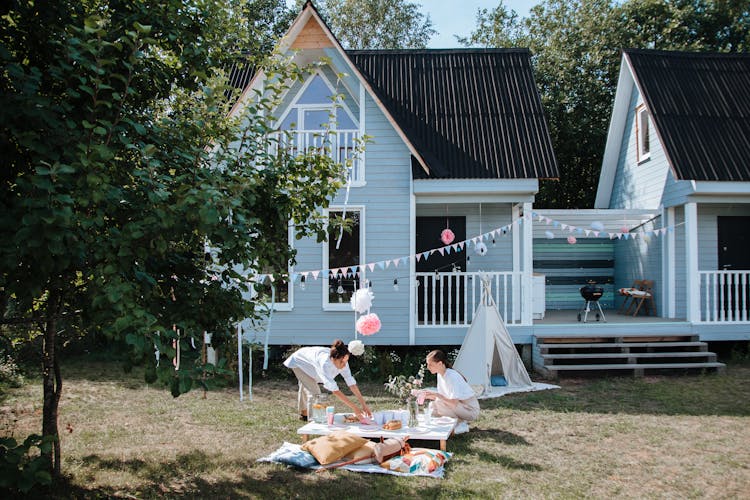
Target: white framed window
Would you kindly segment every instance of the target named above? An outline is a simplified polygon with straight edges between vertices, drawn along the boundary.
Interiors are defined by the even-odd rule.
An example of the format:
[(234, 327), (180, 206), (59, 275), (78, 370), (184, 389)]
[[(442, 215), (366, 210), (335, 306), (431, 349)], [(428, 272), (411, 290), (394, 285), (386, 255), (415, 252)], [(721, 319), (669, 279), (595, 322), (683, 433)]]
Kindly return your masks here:
[[(262, 295), (264, 301), (270, 302), (273, 296), (273, 309), (277, 311), (289, 311), (293, 310), (293, 302), (294, 286), (286, 279), (277, 279), (271, 283), (268, 279), (256, 293)], [(263, 269), (263, 274), (270, 274), (275, 271), (278, 272), (282, 269), (286, 268), (288, 277), (292, 275), (293, 270), (289, 263), (281, 261), (277, 263), (274, 270), (270, 267)], [(294, 237), (294, 229), (290, 224), (287, 229), (286, 240), (286, 244), (293, 247)], [(279, 244), (283, 244), (283, 236), (279, 235)]]
[(642, 162), (650, 157), (650, 132), (651, 127), (650, 122), (650, 116), (645, 105), (642, 104), (636, 108), (636, 131), (637, 153), (637, 161)]
[[(365, 206), (347, 206), (345, 216), (343, 207), (332, 207), (325, 211), (329, 221), (327, 229), (328, 233), (328, 240), (323, 246), (323, 258), (324, 268), (331, 270), (324, 276), (323, 287), (323, 309), (335, 311), (351, 311), (350, 300), (354, 291), (365, 283), (364, 271), (360, 268), (350, 269), (355, 266), (361, 266), (365, 261)], [(342, 231), (340, 223), (343, 217), (349, 230)]]
[(348, 179), (353, 187), (365, 185), (363, 159), (355, 157), (358, 141), (362, 134), (358, 120), (344, 101), (339, 98), (334, 98), (338, 93), (321, 71), (316, 71), (305, 82), (289, 107), (283, 112), (277, 125), (281, 130), (294, 132), (289, 146), (295, 151), (321, 147), (325, 144), (329, 144), (334, 161), (343, 163), (351, 159)]

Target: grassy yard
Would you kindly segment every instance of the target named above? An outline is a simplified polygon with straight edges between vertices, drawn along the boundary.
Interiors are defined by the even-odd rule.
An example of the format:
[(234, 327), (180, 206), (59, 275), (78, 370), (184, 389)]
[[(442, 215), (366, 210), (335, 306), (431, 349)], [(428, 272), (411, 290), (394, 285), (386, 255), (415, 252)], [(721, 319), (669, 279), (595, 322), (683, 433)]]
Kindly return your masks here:
[[(456, 454), (446, 468), (446, 479), (410, 478), (339, 471), (318, 474), (255, 461), (278, 447), (284, 441), (297, 442), (296, 380), (257, 381), (253, 389), (253, 401), (241, 403), (236, 390), (210, 392), (204, 400), (201, 390), (173, 399), (167, 390), (147, 387), (140, 372), (126, 374), (115, 364), (77, 362), (64, 365), (64, 392), (61, 402), (60, 422), (66, 483), (55, 490), (52, 497), (103, 497), (144, 498), (169, 497), (224, 498), (356, 498), (418, 497), (423, 498), (746, 498), (750, 489), (750, 365), (729, 365), (726, 375), (664, 376), (643, 378), (561, 379), (559, 390), (513, 395), (481, 402), (482, 414), (469, 433), (451, 438), (447, 448)], [(41, 430), (41, 384), (31, 380), (26, 386), (0, 394), (0, 435), (22, 437)], [(395, 408), (395, 401), (378, 385), (361, 386), (373, 409)]]

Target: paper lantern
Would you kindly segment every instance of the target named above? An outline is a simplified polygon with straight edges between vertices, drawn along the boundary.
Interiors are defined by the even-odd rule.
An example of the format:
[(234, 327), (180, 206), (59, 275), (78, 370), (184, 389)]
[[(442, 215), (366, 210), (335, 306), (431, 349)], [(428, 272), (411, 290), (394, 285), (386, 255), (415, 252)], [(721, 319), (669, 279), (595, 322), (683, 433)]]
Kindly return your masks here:
[(356, 328), (357, 332), (361, 334), (366, 336), (375, 334), (380, 330), (381, 326), (381, 322), (378, 317), (374, 312), (370, 314), (366, 314), (362, 316), (357, 320), (356, 324)]
[(577, 241), (577, 239), (573, 236), (572, 235), (567, 237), (567, 242), (572, 245), (573, 243), (574, 245)]
[(369, 288), (360, 288), (354, 292), (350, 300), (351, 305), (352, 309), (359, 313), (363, 313), (367, 311), (371, 308), (374, 297), (372, 293)]
[(545, 231), (545, 235), (547, 239), (554, 239), (555, 236), (553, 232), (549, 231)]
[(362, 341), (358, 340), (353, 340), (348, 343), (348, 349), (351, 354), (357, 356), (361, 356), (364, 352), (364, 345)]
[(454, 233), (448, 228), (445, 228), (441, 233), (441, 241), (442, 241), (444, 245), (448, 245), (454, 241), (455, 237)]

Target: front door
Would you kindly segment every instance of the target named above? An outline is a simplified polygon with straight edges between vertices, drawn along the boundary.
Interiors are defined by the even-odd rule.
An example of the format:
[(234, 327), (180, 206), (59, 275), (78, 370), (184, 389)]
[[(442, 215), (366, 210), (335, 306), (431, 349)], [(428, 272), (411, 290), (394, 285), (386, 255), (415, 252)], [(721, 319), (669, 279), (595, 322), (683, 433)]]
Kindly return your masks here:
[[(445, 323), (453, 323), (464, 320), (464, 290), (463, 282), (458, 277), (445, 275), (439, 281), (433, 278), (427, 279), (419, 276), (417, 294), (418, 320), (435, 317)], [(441, 239), (441, 232), (449, 227), (455, 236), (455, 242), (464, 241), (466, 237), (466, 217), (441, 217), (416, 217), (416, 251), (419, 253), (445, 246)], [(448, 273), (454, 270), (459, 271), (466, 271), (466, 251), (456, 252), (442, 254), (434, 253), (427, 259), (420, 259), (416, 265), (416, 272), (429, 272)]]
[[(750, 216), (745, 216), (717, 216), (718, 264), (719, 270), (732, 271), (750, 270), (750, 254), (748, 250), (750, 243), (750, 236), (747, 230), (750, 225)], [(743, 319), (743, 312), (748, 310), (748, 303), (750, 299), (750, 286), (746, 280), (742, 281), (739, 275), (729, 274), (725, 278), (724, 285), (720, 291), (722, 297), (723, 309), (727, 319)]]

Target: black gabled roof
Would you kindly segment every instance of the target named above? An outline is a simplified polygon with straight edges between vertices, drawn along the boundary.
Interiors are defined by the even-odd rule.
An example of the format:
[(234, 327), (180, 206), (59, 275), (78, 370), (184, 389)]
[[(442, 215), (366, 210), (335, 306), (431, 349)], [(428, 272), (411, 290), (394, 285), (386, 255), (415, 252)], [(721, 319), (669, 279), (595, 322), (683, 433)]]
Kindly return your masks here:
[(676, 177), (683, 180), (720, 181), (750, 181), (750, 54), (731, 54), (672, 52), (648, 50), (625, 50), (637, 82)]
[(428, 166), (430, 175), (420, 168), (413, 168), (414, 178), (555, 178), (559, 176), (550, 136), (533, 75), (529, 51), (525, 49), (452, 49), (448, 50), (391, 50), (347, 51), (349, 57), (366, 79)]

